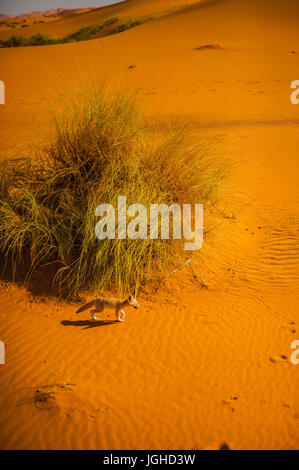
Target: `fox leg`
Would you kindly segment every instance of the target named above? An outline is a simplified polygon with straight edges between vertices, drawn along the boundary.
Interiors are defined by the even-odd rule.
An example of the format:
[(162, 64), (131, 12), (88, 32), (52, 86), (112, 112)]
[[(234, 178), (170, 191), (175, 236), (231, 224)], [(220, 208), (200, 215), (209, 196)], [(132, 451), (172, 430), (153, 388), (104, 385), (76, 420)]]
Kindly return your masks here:
[(91, 317), (93, 321), (97, 321), (98, 319), (95, 314), (96, 312), (96, 310), (90, 310)]
[(95, 305), (95, 309), (90, 311), (92, 320), (94, 321), (98, 320), (98, 319), (95, 314), (97, 311), (97, 313), (101, 313), (104, 309), (103, 303), (101, 302), (96, 302)]
[[(117, 319), (119, 322), (123, 322), (125, 318), (125, 314), (126, 315), (124, 311), (125, 310), (120, 310), (116, 312), (117, 318)], [(121, 312), (122, 316), (119, 315)]]

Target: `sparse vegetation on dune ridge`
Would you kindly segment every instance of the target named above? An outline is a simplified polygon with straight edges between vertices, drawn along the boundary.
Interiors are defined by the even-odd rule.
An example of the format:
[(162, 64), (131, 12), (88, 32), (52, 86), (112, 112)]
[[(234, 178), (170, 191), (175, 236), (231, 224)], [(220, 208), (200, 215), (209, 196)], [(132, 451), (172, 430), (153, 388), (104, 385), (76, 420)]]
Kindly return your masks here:
[(39, 33), (28, 38), (14, 35), (6, 40), (0, 40), (0, 46), (5, 47), (15, 47), (34, 46), (43, 45), (62, 44), (66, 43), (83, 41), (92, 39), (96, 38), (99, 33), (104, 29), (119, 20), (118, 17), (111, 17), (100, 23), (88, 26), (81, 27), (80, 29), (75, 32), (68, 35), (62, 38), (57, 38)]
[(195, 147), (187, 141), (184, 131), (159, 133), (145, 123), (139, 110), (136, 98), (128, 92), (108, 93), (104, 85), (90, 92), (71, 98), (66, 109), (55, 118), (55, 129), (43, 148), (38, 147), (31, 158), (11, 160), (2, 164), (0, 186), (0, 253), (4, 260), (3, 267), (13, 278), (29, 283), (30, 279), (38, 279), (42, 272), (46, 272), (51, 285), (51, 292), (64, 297), (70, 297), (87, 290), (113, 289), (123, 293), (133, 286), (144, 285), (154, 280), (160, 281), (172, 262), (182, 259), (184, 253), (182, 241), (160, 240), (98, 240), (95, 235), (95, 208), (102, 203), (111, 203), (116, 209), (118, 196), (124, 194), (127, 198), (127, 204), (142, 203), (148, 208), (151, 203), (214, 203), (228, 168), (220, 157), (213, 156), (206, 146)]
[[(35, 46), (46, 45), (61, 44), (84, 41), (95, 39), (100, 35), (101, 31), (119, 21), (119, 17), (111, 17), (100, 23), (82, 27), (76, 31), (62, 38), (58, 38), (43, 34), (38, 33), (27, 38), (25, 37), (14, 35), (5, 40), (0, 39), (0, 47), (16, 47)], [(149, 16), (135, 20), (131, 18), (112, 29), (107, 31), (106, 35), (115, 34), (122, 32), (140, 25), (153, 19)], [(22, 25), (26, 27), (30, 25)]]
[(111, 17), (113, 18), (109, 18), (101, 23), (96, 24), (88, 26), (81, 27), (79, 30), (74, 33), (68, 35), (61, 40), (62, 43), (75, 42), (88, 40), (96, 38), (99, 32), (101, 31), (112, 24), (116, 23), (119, 19), (118, 17)]

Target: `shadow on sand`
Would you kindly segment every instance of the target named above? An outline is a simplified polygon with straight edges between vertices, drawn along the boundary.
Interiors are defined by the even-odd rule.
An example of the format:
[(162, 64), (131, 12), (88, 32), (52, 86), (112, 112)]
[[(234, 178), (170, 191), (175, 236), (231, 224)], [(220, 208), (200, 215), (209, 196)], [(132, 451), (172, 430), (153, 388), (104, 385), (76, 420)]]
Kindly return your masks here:
[(98, 321), (84, 320), (72, 321), (68, 320), (65, 320), (61, 321), (61, 324), (65, 326), (75, 326), (80, 327), (84, 326), (87, 328), (83, 328), (81, 329), (86, 329), (103, 326), (115, 324), (119, 323), (117, 320), (113, 321), (107, 320), (109, 321)]

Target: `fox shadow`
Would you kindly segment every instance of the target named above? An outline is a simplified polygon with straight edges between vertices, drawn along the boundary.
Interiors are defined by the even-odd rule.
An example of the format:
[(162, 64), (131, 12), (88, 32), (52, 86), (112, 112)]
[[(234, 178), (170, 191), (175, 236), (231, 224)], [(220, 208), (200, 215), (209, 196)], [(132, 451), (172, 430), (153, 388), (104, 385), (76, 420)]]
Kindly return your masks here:
[(81, 329), (86, 329), (98, 327), (111, 325), (120, 323), (116, 320), (100, 320), (96, 321), (88, 320), (77, 320), (73, 321), (69, 320), (64, 320), (60, 323), (64, 326), (73, 326), (82, 327), (86, 327)]

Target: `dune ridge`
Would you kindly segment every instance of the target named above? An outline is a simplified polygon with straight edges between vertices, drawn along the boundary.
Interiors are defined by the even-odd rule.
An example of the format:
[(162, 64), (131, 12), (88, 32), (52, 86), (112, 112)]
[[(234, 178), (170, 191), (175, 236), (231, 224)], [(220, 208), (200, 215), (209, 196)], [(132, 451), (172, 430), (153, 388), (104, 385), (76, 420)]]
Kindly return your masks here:
[[(21, 36), (26, 38), (39, 33), (54, 37), (61, 38), (69, 34), (73, 33), (81, 27), (87, 26), (99, 23), (111, 17), (119, 17), (121, 23), (126, 21), (131, 18), (142, 18), (150, 15), (157, 17), (166, 15), (170, 12), (179, 9), (183, 9), (187, 6), (199, 0), (180, 0), (173, 3), (173, 0), (153, 0), (147, 2), (136, 0), (128, 0), (126, 1), (102, 7), (95, 8), (85, 11), (69, 11), (68, 15), (62, 15), (42, 24), (32, 24), (26, 28), (18, 28), (14, 30), (7, 28), (0, 29), (0, 39), (7, 39), (13, 35)], [(106, 36), (107, 30), (104, 34)]]

